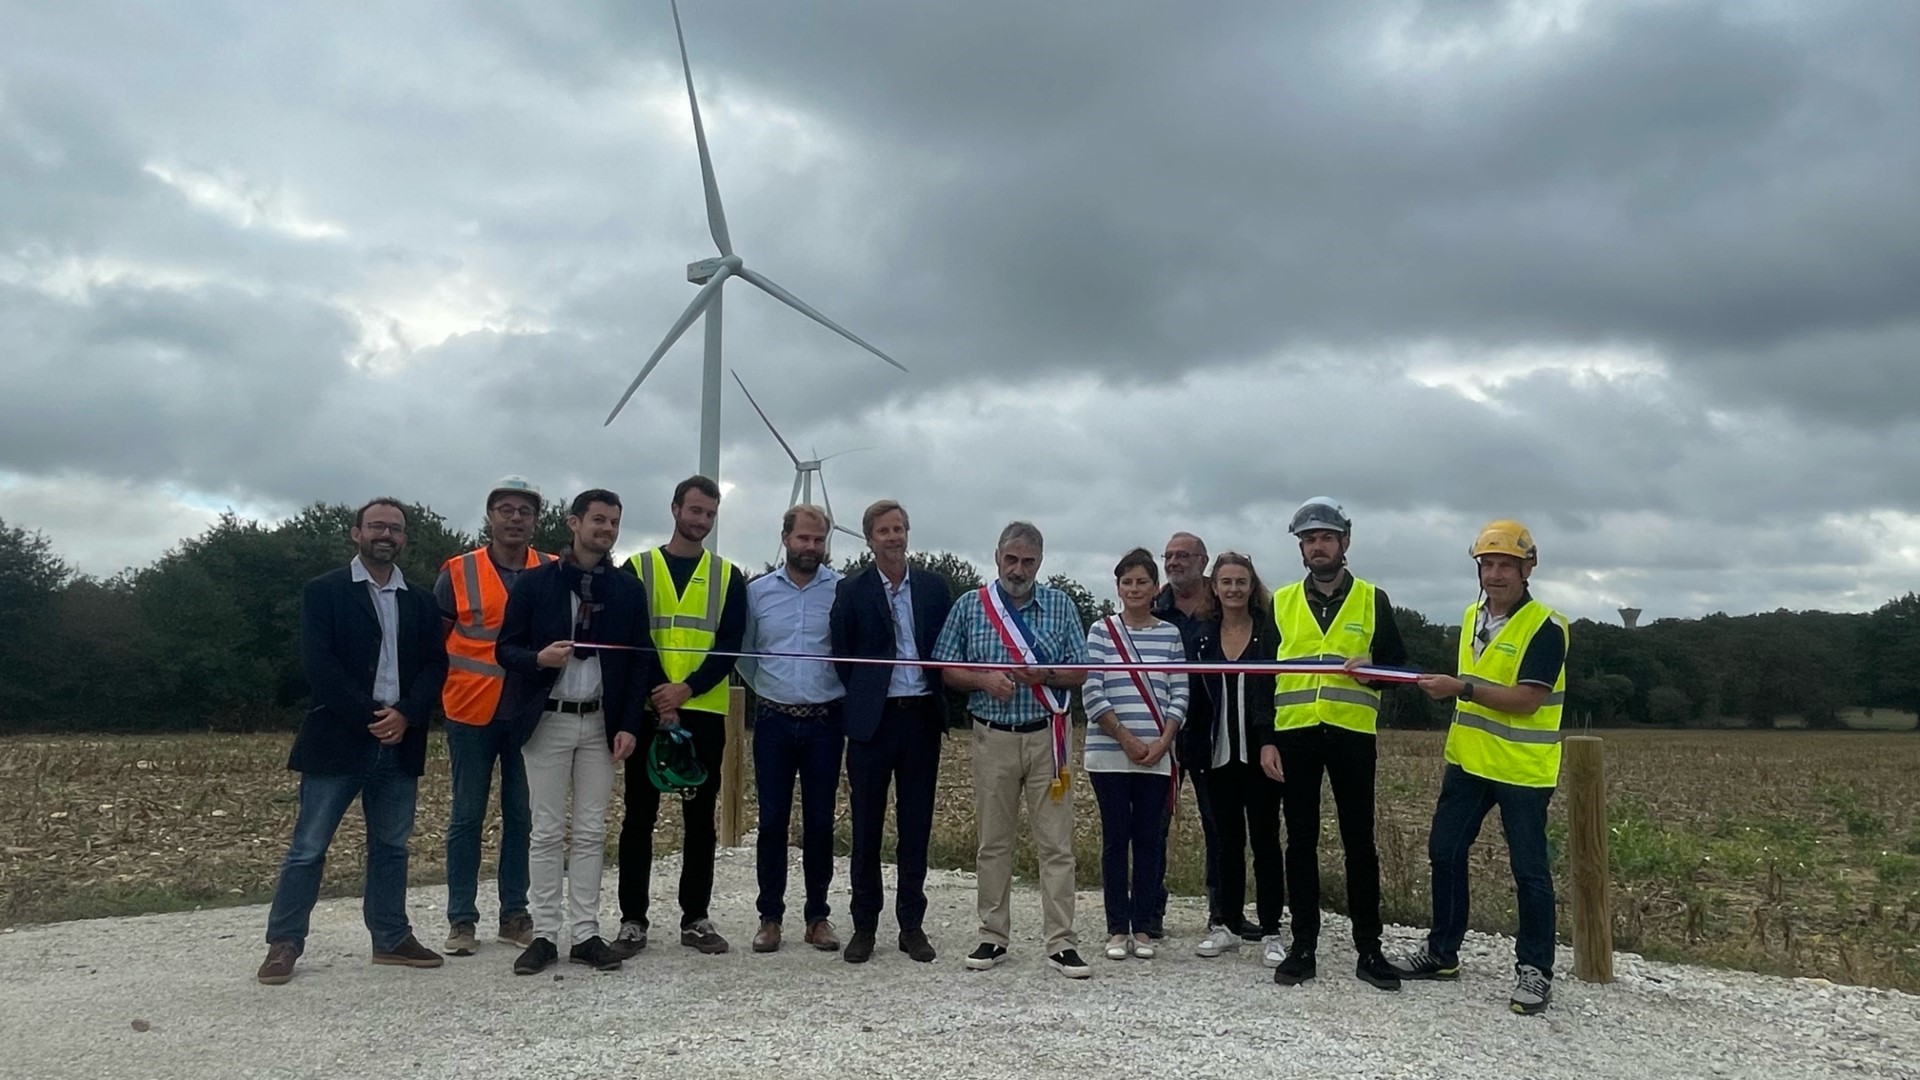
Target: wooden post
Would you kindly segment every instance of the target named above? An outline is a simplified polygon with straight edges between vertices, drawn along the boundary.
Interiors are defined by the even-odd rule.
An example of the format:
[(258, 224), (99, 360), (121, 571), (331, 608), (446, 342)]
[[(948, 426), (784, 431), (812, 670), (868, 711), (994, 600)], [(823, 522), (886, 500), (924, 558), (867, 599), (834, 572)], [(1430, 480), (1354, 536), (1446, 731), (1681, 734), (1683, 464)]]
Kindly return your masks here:
[(744, 809), (745, 766), (745, 689), (734, 684), (730, 689), (725, 726), (725, 739), (721, 775), (717, 829), (720, 845), (726, 847), (738, 847), (745, 832)]
[(1603, 742), (1599, 737), (1575, 735), (1564, 739), (1569, 810), (1574, 964), (1574, 977), (1589, 983), (1613, 982), (1613, 949), (1610, 895), (1610, 875)]

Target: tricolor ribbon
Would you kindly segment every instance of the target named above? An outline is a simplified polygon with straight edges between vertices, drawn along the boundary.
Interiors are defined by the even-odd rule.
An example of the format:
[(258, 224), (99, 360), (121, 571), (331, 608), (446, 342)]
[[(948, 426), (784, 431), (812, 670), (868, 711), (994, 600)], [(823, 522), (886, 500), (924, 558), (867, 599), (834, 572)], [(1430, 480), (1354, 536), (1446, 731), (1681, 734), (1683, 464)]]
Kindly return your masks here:
[[(1128, 674), (1146, 706), (1159, 734), (1165, 737), (1167, 725), (1149, 681), (1141, 671), (1129, 670)], [(1105, 618), (1109, 635), (1123, 662), (1131, 664), (1138, 663), (1139, 653), (1124, 625), (1112, 615)], [(1169, 815), (1175, 813), (1180, 776), (1178, 757), (1170, 744), (1167, 753), (1169, 764), (1170, 782), (1167, 803)]]
[[(983, 610), (1010, 655), (1025, 667), (1040, 666), (1034, 633), (1016, 609), (1007, 604), (997, 580), (982, 587), (979, 592)], [(1031, 693), (1048, 712), (1055, 774), (1048, 790), (1053, 801), (1062, 800), (1070, 785), (1068, 716), (1072, 700), (1067, 692), (1035, 683), (1027, 686)]]

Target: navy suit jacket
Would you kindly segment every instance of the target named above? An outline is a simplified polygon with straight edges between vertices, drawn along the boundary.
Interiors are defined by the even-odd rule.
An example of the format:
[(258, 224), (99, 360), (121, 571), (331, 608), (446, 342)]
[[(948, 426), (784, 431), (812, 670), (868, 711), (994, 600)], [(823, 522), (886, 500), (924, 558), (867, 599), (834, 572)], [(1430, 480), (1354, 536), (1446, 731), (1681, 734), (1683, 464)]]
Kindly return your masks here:
[[(367, 584), (352, 580), (350, 567), (339, 567), (311, 580), (303, 591), (301, 647), (303, 667), (314, 704), (305, 717), (290, 754), (287, 768), (317, 775), (346, 775), (367, 769), (380, 743), (367, 729), (380, 705), (372, 696), (382, 644), (381, 629)], [(430, 591), (411, 584), (396, 592), (398, 672), (401, 698), (394, 706), (409, 722), (398, 751), (402, 767), (414, 777), (423, 774), (428, 721), (438, 705), (448, 665), (439, 611)]]
[[(841, 581), (830, 616), (830, 636), (834, 657), (896, 657), (896, 626), (883, 575), (872, 565)], [(883, 717), (893, 668), (879, 665), (839, 664), (837, 668), (846, 691), (842, 710), (846, 737), (860, 743), (872, 740)], [(953, 602), (946, 579), (931, 571), (909, 567), (908, 578), (912, 602), (916, 651), (921, 658), (930, 659)], [(945, 687), (939, 669), (922, 668), (944, 729), (946, 713)]]
[[(547, 699), (562, 669), (539, 667), (536, 654), (552, 642), (573, 639), (571, 596), (558, 559), (522, 573), (510, 592), (496, 646), (496, 662), (506, 670), (501, 705), (494, 722), (510, 724), (515, 745), (524, 745), (539, 722)], [(627, 731), (639, 739), (649, 692), (662, 681), (656, 654), (622, 649), (599, 649), (603, 713), (609, 745), (618, 731)], [(647, 599), (637, 579), (613, 566), (595, 580), (595, 599), (605, 606), (594, 614), (596, 636), (610, 643), (651, 646), (646, 627)]]

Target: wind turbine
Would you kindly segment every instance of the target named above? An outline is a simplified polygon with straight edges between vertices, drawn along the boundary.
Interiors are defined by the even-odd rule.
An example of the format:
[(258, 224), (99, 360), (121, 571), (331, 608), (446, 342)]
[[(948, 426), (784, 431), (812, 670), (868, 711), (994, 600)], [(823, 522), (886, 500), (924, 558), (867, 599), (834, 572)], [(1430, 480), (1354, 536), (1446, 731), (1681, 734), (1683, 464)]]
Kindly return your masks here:
[(719, 454), (721, 397), (722, 287), (731, 278), (740, 278), (904, 372), (908, 369), (882, 351), (837, 324), (759, 272), (746, 267), (731, 243), (699, 110), (676, 0), (671, 5), (691, 110), (703, 181), (709, 227), (720, 256), (687, 265), (687, 279), (702, 287), (616, 403), (605, 422), (610, 425), (666, 353), (698, 317), (705, 316), (705, 348), (699, 440), (699, 469), (703, 475), (720, 480)]
[(860, 447), (821, 456), (806, 460), (799, 458), (754, 398), (737, 372), (730, 372), (756, 413), (793, 463), (796, 470), (789, 505), (812, 504), (813, 481), (818, 476), (822, 497), (832, 530), (863, 540), (862, 533), (840, 524), (833, 510), (822, 467), (825, 460), (866, 448)]

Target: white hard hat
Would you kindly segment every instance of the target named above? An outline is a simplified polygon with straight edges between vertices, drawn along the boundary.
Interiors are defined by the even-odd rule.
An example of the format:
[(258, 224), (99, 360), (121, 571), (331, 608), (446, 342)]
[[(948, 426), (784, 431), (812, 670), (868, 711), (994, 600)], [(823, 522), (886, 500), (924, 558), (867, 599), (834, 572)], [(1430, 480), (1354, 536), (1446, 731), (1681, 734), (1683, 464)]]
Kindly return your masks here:
[(497, 481), (492, 487), (487, 495), (486, 506), (490, 510), (497, 495), (504, 493), (518, 494), (532, 498), (535, 504), (536, 511), (544, 508), (544, 501), (539, 489), (528, 479), (515, 475), (508, 475)]
[(1341, 505), (1330, 497), (1316, 496), (1303, 503), (1293, 516), (1289, 530), (1296, 537), (1307, 531), (1328, 530), (1347, 535), (1351, 534), (1351, 522)]

